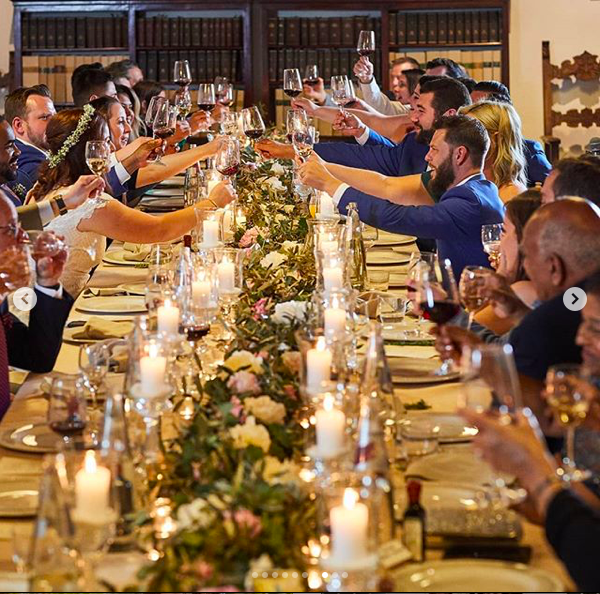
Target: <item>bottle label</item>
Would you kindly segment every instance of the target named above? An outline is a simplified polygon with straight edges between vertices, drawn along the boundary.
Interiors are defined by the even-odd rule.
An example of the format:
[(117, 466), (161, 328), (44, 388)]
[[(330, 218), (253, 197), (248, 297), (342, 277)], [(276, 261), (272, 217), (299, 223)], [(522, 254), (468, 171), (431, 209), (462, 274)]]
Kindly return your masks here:
[(424, 527), (422, 521), (417, 518), (405, 517), (403, 525), (403, 539), (404, 543), (411, 553), (414, 561), (420, 562), (423, 561), (424, 539)]

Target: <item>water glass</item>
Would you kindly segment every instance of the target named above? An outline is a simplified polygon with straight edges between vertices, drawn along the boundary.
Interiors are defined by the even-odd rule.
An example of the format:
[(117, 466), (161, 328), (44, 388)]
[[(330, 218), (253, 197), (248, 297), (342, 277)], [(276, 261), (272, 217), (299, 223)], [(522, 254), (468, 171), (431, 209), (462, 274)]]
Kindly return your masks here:
[(416, 417), (402, 421), (399, 426), (405, 457), (409, 460), (436, 452), (439, 447), (439, 438), (440, 428), (438, 424), (429, 419)]
[(371, 269), (367, 269), (367, 282), (369, 290), (378, 291), (387, 291), (389, 287), (390, 276), (390, 272), (387, 270)]

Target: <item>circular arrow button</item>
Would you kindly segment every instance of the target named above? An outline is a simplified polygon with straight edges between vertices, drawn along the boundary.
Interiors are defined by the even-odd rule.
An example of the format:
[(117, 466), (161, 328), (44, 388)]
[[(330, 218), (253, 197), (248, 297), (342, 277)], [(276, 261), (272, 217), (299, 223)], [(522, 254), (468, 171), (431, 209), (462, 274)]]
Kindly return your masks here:
[(22, 311), (27, 312), (31, 311), (35, 306), (37, 302), (37, 296), (32, 288), (27, 287), (23, 287), (14, 292), (13, 297), (13, 303), (16, 308)]
[(563, 302), (566, 308), (572, 311), (581, 311), (585, 306), (587, 302), (587, 296), (586, 292), (582, 289), (577, 287), (571, 287), (564, 292), (563, 298)]

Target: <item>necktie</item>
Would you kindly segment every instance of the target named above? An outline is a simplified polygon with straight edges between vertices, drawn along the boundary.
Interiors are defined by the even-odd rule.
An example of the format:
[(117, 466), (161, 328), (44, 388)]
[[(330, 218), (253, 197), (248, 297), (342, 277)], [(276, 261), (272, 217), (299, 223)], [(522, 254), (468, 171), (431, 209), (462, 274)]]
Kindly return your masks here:
[(3, 316), (0, 314), (0, 420), (4, 416), (9, 407), (11, 402), (9, 382), (8, 353), (7, 348)]

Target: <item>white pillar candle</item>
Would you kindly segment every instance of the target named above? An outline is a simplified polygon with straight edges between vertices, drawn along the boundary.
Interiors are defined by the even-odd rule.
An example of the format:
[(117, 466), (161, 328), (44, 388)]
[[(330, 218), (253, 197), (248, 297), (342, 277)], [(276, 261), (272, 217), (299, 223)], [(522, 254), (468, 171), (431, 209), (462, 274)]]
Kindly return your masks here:
[(193, 302), (196, 306), (205, 308), (209, 306), (210, 302), (210, 297), (212, 286), (210, 281), (202, 280), (197, 281), (193, 281), (192, 286), (192, 296)]
[(323, 253), (325, 253), (329, 254), (337, 252), (339, 250), (339, 246), (337, 241), (333, 240), (332, 241), (326, 240), (321, 243), (321, 249)]
[(357, 502), (358, 496), (354, 490), (349, 488), (344, 491), (343, 505), (334, 507), (330, 513), (330, 519), (332, 539), (332, 557), (337, 562), (354, 562), (366, 555), (367, 534), (369, 514), (366, 505)]
[(172, 304), (169, 300), (165, 300), (164, 304), (157, 309), (158, 329), (159, 332), (169, 335), (174, 335), (178, 333), (179, 329), (179, 317), (180, 313), (179, 308)]
[(219, 286), (219, 291), (222, 293), (226, 293), (234, 291), (235, 287), (235, 264), (225, 257), (219, 264), (217, 270)]
[(338, 290), (343, 288), (343, 272), (341, 268), (337, 267), (329, 267), (323, 269), (323, 273), (324, 287), (327, 290)]
[(325, 398), (323, 404), (323, 408), (316, 411), (316, 442), (318, 455), (324, 458), (332, 458), (339, 454), (343, 447), (346, 419), (344, 413), (340, 410), (334, 408), (334, 403), (332, 395), (328, 394)]
[(321, 192), (319, 196), (319, 214), (323, 217), (330, 217), (334, 215), (334, 203), (332, 198), (325, 192)]
[(158, 345), (152, 345), (149, 349), (149, 354), (140, 358), (140, 376), (141, 392), (144, 397), (151, 397), (159, 395), (164, 389), (166, 369), (166, 358), (158, 355)]
[(239, 226), (243, 226), (245, 225), (247, 220), (243, 209), (242, 208), (238, 208), (236, 212), (236, 225)]
[(208, 219), (203, 221), (203, 247), (216, 247), (219, 243), (219, 222), (215, 220)]
[(78, 517), (83, 518), (90, 518), (93, 522), (102, 512), (106, 512), (109, 508), (109, 497), (111, 474), (108, 468), (97, 465), (94, 452), (92, 451), (87, 451), (85, 457), (84, 468), (78, 471), (75, 477), (75, 487), (76, 509)]
[(321, 387), (322, 382), (326, 382), (330, 380), (331, 374), (332, 354), (330, 350), (326, 348), (325, 338), (320, 337), (315, 348), (309, 350), (307, 354), (307, 389), (310, 391), (319, 391)]
[(324, 328), (327, 335), (337, 335), (344, 332), (346, 324), (346, 311), (343, 309), (335, 307), (326, 308), (324, 314)]

